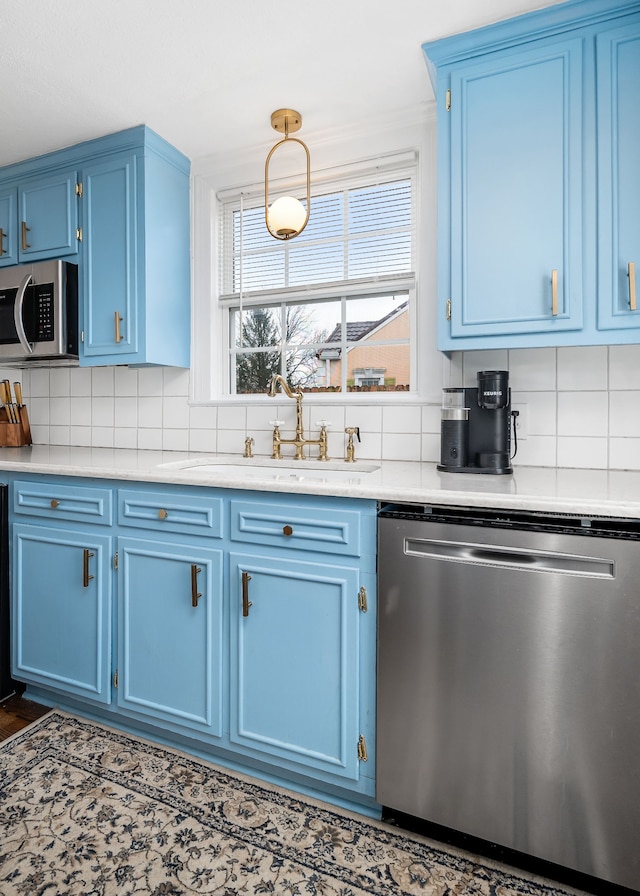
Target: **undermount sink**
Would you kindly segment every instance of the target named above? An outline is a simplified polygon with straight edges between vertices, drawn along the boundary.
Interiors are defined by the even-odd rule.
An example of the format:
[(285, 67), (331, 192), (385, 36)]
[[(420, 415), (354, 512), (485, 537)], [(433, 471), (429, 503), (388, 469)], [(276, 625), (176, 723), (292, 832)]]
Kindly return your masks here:
[(247, 479), (300, 481), (311, 480), (318, 481), (329, 480), (348, 481), (356, 479), (362, 474), (369, 474), (380, 469), (379, 465), (367, 462), (321, 461), (310, 459), (295, 461), (289, 458), (281, 460), (261, 458), (241, 458), (234, 456), (216, 456), (162, 464), (160, 468), (205, 474), (220, 474), (230, 478)]

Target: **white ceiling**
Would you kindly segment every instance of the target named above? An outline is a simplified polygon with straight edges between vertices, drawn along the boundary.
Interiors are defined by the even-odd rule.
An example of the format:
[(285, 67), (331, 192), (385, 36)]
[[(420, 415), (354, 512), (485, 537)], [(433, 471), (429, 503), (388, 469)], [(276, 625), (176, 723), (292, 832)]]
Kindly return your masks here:
[(302, 136), (307, 139), (351, 124), (395, 116), (426, 105), (433, 98), (420, 47), (423, 42), (551, 4), (552, 0), (257, 0), (36, 0), (0, 0), (0, 166), (144, 122), (193, 159), (234, 152), (273, 141), (269, 114), (283, 105), (299, 110), (303, 116)]

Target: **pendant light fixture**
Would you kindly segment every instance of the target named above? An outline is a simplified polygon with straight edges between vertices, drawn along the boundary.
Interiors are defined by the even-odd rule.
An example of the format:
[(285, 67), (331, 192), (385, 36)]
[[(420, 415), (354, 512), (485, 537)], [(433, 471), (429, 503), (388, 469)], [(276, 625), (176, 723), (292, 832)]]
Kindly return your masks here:
[[(277, 131), (284, 134), (284, 138), (274, 145), (267, 157), (265, 164), (265, 220), (268, 231), (275, 239), (288, 240), (300, 234), (308, 224), (310, 209), (310, 156), (308, 148), (302, 140), (289, 135), (301, 129), (302, 119), (300, 113), (290, 109), (280, 109), (271, 114), (271, 125)], [(282, 145), (296, 142), (303, 148), (306, 155), (306, 209), (299, 200), (291, 196), (281, 196), (269, 208), (269, 163), (276, 150)]]

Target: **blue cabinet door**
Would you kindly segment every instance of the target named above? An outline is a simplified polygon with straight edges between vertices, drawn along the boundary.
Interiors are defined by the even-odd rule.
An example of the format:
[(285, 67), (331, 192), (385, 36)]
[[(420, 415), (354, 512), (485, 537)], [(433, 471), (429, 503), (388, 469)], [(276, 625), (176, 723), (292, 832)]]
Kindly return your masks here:
[(18, 228), (17, 199), (17, 191), (15, 187), (0, 189), (0, 267), (18, 263), (18, 242), (17, 238)]
[(118, 707), (142, 716), (205, 732), (220, 737), (222, 733), (223, 606), (222, 595), (222, 551), (182, 544), (122, 537), (118, 541)]
[(289, 768), (326, 780), (346, 779), (355, 790), (360, 777), (358, 749), (360, 730), (359, 672), (360, 654), (358, 594), (359, 569), (323, 562), (307, 562), (283, 559), (276, 554), (260, 555), (253, 553), (230, 555), (230, 621), (231, 625), (230, 686), (230, 740), (238, 747)]
[(77, 199), (76, 194), (77, 172), (73, 170), (58, 174), (30, 179), (18, 187), (19, 224), (20, 232), (18, 235), (19, 261), (24, 262), (75, 255), (78, 250), (77, 230), (78, 224)]
[[(440, 349), (460, 348), (455, 341), (473, 336), (473, 348), (483, 348), (483, 337), (563, 331), (582, 327), (582, 155), (582, 39), (537, 42), (533, 48), (490, 53), (482, 62), (475, 61), (454, 69), (451, 74), (450, 158), (442, 164), (450, 166), (450, 238), (440, 249), (450, 255), (450, 325), (441, 329)], [(441, 190), (448, 183), (441, 170)]]
[(83, 169), (83, 253), (81, 270), (82, 286), (82, 307), (84, 340), (81, 345), (82, 363), (114, 364), (123, 363), (123, 356), (135, 355), (139, 351), (138, 332), (137, 251), (136, 156), (119, 154)]
[(111, 597), (112, 591), (111, 538), (86, 529), (76, 531), (16, 523), (13, 528), (12, 611), (12, 672), (17, 680), (43, 686), (99, 704), (109, 704), (111, 699)]
[(633, 295), (634, 276), (637, 272), (640, 280), (640, 105), (638, 98), (640, 87), (640, 21), (598, 34), (596, 44), (597, 55), (598, 173), (598, 247), (599, 254), (598, 281), (599, 304), (598, 325), (601, 329), (627, 329), (636, 331), (636, 340), (640, 331), (640, 297)]

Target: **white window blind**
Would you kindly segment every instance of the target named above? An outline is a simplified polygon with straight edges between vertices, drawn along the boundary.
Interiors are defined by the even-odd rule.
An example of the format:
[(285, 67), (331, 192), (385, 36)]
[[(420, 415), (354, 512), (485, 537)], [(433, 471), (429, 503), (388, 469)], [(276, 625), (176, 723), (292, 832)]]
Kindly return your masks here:
[(275, 302), (290, 294), (302, 295), (342, 293), (352, 287), (411, 277), (414, 269), (415, 197), (415, 165), (398, 167), (370, 168), (364, 175), (341, 177), (335, 185), (326, 182), (312, 190), (310, 221), (301, 235), (289, 241), (279, 241), (270, 236), (265, 226), (263, 194), (226, 196), (220, 203), (221, 227), (219, 299), (224, 303), (234, 304), (239, 301), (268, 300), (270, 294)]

